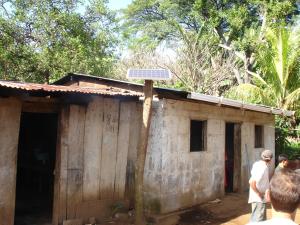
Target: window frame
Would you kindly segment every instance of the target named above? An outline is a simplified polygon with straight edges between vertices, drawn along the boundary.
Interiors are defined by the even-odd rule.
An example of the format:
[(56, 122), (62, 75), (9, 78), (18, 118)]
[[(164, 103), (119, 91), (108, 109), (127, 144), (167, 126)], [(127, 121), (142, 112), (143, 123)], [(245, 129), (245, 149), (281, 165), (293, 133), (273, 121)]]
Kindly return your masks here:
[[(254, 127), (254, 148), (264, 148), (264, 126), (259, 124), (255, 124)], [(259, 135), (260, 137), (257, 136)]]
[[(190, 118), (189, 123), (190, 123), (189, 130), (190, 134), (189, 132), (189, 152), (193, 153), (194, 152), (203, 152), (207, 151), (207, 136), (208, 138), (207, 131), (207, 124), (208, 124), (207, 120), (203, 119), (200, 119)], [(192, 124), (194, 122), (201, 122), (201, 132), (202, 138), (200, 139), (201, 143), (200, 144), (201, 148), (197, 150), (193, 144), (193, 143), (192, 139), (200, 133), (198, 133), (193, 135)], [(199, 146), (199, 143), (198, 144)]]

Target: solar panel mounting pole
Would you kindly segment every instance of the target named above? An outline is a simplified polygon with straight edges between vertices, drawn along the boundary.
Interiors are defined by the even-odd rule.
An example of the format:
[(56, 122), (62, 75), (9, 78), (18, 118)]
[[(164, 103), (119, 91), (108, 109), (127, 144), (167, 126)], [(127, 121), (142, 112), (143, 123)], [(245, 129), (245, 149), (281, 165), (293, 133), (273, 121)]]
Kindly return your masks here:
[(144, 215), (144, 200), (143, 195), (144, 173), (145, 164), (148, 142), (149, 131), (151, 119), (152, 100), (153, 96), (153, 79), (160, 80), (166, 80), (171, 78), (169, 71), (165, 70), (143, 70), (129, 70), (127, 74), (127, 78), (145, 79), (144, 92), (143, 112), (142, 119), (142, 124), (140, 132), (140, 136), (138, 145), (137, 158), (135, 165), (135, 225), (145, 225), (146, 223)]
[(135, 169), (135, 225), (145, 225), (144, 210), (143, 187), (144, 175), (144, 171), (146, 155), (148, 142), (149, 130), (151, 118), (152, 101), (153, 95), (153, 80), (145, 80), (144, 93), (143, 111), (142, 120), (142, 124), (140, 132), (140, 136), (137, 155), (137, 159)]

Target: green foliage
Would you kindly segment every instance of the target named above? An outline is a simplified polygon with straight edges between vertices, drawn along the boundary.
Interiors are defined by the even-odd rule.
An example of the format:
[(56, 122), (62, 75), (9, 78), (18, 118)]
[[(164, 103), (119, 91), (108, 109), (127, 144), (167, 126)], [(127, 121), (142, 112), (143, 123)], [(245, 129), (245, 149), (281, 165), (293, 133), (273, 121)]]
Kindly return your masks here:
[(294, 159), (300, 155), (300, 146), (299, 142), (293, 141), (294, 142), (289, 142), (291, 143), (287, 146), (286, 147), (283, 152), (284, 153), (288, 155), (290, 159)]
[(81, 4), (80, 1), (62, 1), (42, 0), (34, 1), (6, 0), (0, 11), (0, 54), (0, 79), (11, 79), (24, 81), (49, 82), (54, 80), (62, 76), (67, 72), (73, 72), (90, 73), (102, 75), (111, 71), (114, 58), (113, 52), (116, 39), (114, 33), (117, 29), (113, 13), (108, 10), (105, 1), (99, 0), (89, 1), (89, 4), (85, 5)]
[(300, 96), (300, 53), (299, 49), (300, 45), (299, 32), (298, 30), (285, 27), (281, 27), (274, 29), (268, 29), (266, 33), (266, 45), (261, 46), (257, 55), (256, 68), (257, 73), (249, 72), (251, 75), (253, 84), (245, 85), (240, 85), (231, 89), (228, 94), (228, 96), (254, 103), (259, 103), (281, 108), (292, 110), (299, 110)]
[[(180, 70), (180, 82), (184, 84), (185, 89), (204, 93), (215, 94), (221, 94), (229, 88), (227, 86), (217, 87), (219, 91), (207, 92), (207, 88), (201, 86), (210, 86), (213, 82), (222, 83), (223, 79), (216, 81), (212, 74), (223, 70), (222, 66), (228, 62), (228, 58), (235, 54), (235, 60), (230, 59), (231, 65), (224, 70), (232, 76), (224, 78), (231, 84), (237, 83), (251, 83), (251, 79), (247, 71), (255, 72), (255, 58), (260, 50), (259, 48), (264, 45), (264, 35), (267, 25), (271, 27), (283, 24), (292, 23), (291, 17), (297, 13), (296, 0), (288, 0), (262, 1), (254, 0), (240, 1), (232, 0), (224, 1), (202, 0), (190, 0), (186, 1), (178, 0), (134, 0), (124, 11), (123, 36), (127, 43), (127, 46), (135, 52), (144, 51), (153, 51), (160, 46), (171, 46), (176, 49), (178, 58), (176, 62)], [(219, 57), (222, 53), (222, 60), (215, 66), (212, 62), (214, 57)], [(224, 53), (220, 51), (220, 47), (228, 51)], [(232, 78), (234, 73), (237, 82)]]
[(294, 103), (300, 99), (300, 62), (299, 64), (300, 56), (299, 48), (300, 44), (299, 35), (300, 34), (298, 29), (292, 30), (288, 28), (276, 28), (278, 29), (268, 31), (267, 34), (268, 45), (269, 49), (262, 49), (260, 57), (258, 58), (258, 62), (261, 66), (260, 67), (261, 72), (262, 70), (264, 80), (270, 85), (276, 98), (278, 105), (285, 108), (291, 108)]
[(292, 126), (293, 121), (291, 119), (279, 117), (277, 116), (275, 119), (275, 147), (276, 155), (282, 154), (283, 153), (288, 155), (290, 159), (292, 159), (296, 156), (300, 154), (300, 142), (296, 140), (299, 140), (299, 137), (295, 137), (294, 129), (292, 129), (293, 125)]
[[(293, 134), (293, 138), (294, 137), (299, 140), (300, 140), (300, 124), (299, 122), (297, 126), (296, 124)], [(300, 145), (300, 142), (299, 143)]]
[(265, 98), (263, 90), (262, 90), (256, 86), (251, 84), (240, 84), (242, 85), (232, 87), (232, 88), (225, 93), (225, 97), (232, 99), (237, 99), (242, 101), (245, 102), (257, 104), (265, 104), (266, 101)]
[(276, 145), (275, 147), (276, 155), (278, 155), (285, 152), (290, 143), (288, 140), (288, 137), (290, 132), (289, 130), (291, 126), (290, 122), (285, 118), (277, 117), (276, 116), (275, 123), (275, 141)]
[[(296, 0), (270, 1), (259, 1), (255, 0), (241, 1), (231, 0), (227, 1), (197, 0), (182, 1), (178, 0), (134, 0), (124, 12), (125, 18), (126, 37), (129, 38), (133, 46), (140, 44), (139, 41), (146, 40), (150, 42), (154, 46), (165, 40), (181, 40), (177, 27), (178, 25), (184, 29), (189, 31), (193, 31), (197, 32), (202, 29), (209, 33), (211, 37), (216, 36), (220, 39), (222, 43), (229, 44), (234, 41), (238, 47), (246, 49), (252, 46), (254, 47), (256, 43), (247, 42), (248, 38), (250, 34), (249, 29), (258, 29), (262, 24), (263, 16), (270, 23), (274, 24), (282, 21), (286, 21), (296, 10)], [(147, 47), (150, 43), (144, 43)]]

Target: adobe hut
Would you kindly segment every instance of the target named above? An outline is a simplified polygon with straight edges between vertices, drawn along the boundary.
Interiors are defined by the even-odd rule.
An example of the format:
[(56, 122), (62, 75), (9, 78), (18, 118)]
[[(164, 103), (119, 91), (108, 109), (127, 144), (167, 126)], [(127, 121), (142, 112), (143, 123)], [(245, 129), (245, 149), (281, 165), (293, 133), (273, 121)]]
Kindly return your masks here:
[[(134, 187), (134, 170), (141, 119), (142, 105), (139, 99), (142, 95), (142, 86), (135, 84), (109, 79), (77, 74), (69, 74), (52, 85), (48, 85), (0, 81), (0, 224), (13, 225), (24, 214), (29, 215), (33, 218), (41, 216), (49, 219), (53, 225), (62, 224), (63, 220), (81, 218), (86, 223), (89, 217), (94, 217), (100, 220), (110, 215), (110, 208), (113, 204), (121, 202), (128, 207), (133, 205)], [(222, 196), (227, 192), (242, 192), (248, 190), (249, 167), (259, 156), (262, 149), (267, 148), (274, 151), (274, 114), (282, 114), (291, 115), (292, 112), (261, 106), (246, 104), (226, 99), (175, 90), (156, 88), (145, 171), (145, 193), (146, 208), (149, 213), (163, 214), (202, 203)]]

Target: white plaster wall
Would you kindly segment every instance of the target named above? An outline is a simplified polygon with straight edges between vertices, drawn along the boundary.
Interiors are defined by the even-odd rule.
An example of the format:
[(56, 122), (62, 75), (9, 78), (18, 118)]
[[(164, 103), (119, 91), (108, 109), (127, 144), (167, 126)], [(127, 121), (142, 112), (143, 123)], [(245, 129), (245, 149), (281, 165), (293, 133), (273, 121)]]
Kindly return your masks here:
[[(202, 103), (195, 103), (165, 99), (160, 101), (153, 115), (145, 171), (145, 195), (151, 208), (153, 205), (158, 208), (160, 213), (164, 213), (195, 205), (224, 195), (224, 168), (225, 134), (225, 122), (232, 122), (241, 123), (241, 186), (243, 190), (247, 190), (249, 173), (253, 162), (258, 158), (262, 149), (254, 149), (254, 128), (255, 124), (264, 125), (264, 140), (265, 146), (274, 151), (274, 120), (273, 115), (215, 106)], [(190, 152), (190, 119), (201, 120), (207, 120), (207, 150), (202, 152)]]
[[(272, 123), (274, 124), (270, 124), (264, 125), (264, 148), (273, 151), (273, 155), (275, 156), (275, 130), (274, 125), (276, 124)], [(273, 163), (269, 164), (270, 171), (270, 175), (272, 175), (274, 171), (275, 163), (275, 157), (273, 157), (272, 162)]]
[(162, 153), (164, 150), (166, 143), (166, 139), (163, 131), (166, 125), (163, 120), (163, 107), (161, 102), (154, 102), (153, 107), (149, 135), (147, 152), (145, 165), (144, 178), (144, 186), (145, 208), (146, 210), (159, 213), (160, 211), (161, 192), (162, 178), (162, 172), (161, 174), (162, 166)]
[[(241, 177), (242, 187), (241, 185), (243, 191), (247, 191), (249, 189), (249, 185), (248, 181), (250, 177), (250, 174), (252, 166), (255, 161), (260, 160), (260, 156), (262, 152), (266, 149), (272, 150), (275, 157), (275, 130), (274, 125), (271, 121), (267, 121), (266, 120), (267, 124), (263, 124), (259, 121), (255, 122), (243, 122), (241, 131), (242, 141), (241, 151), (242, 151)], [(264, 129), (264, 148), (254, 148), (255, 125), (263, 125)], [(274, 169), (274, 156), (272, 163), (269, 165), (270, 169), (270, 174), (272, 174)], [(247, 120), (247, 118), (244, 119)]]
[(258, 154), (256, 152), (254, 148), (254, 123), (247, 122), (243, 122), (241, 126), (241, 158), (242, 156), (241, 163), (241, 180), (242, 184), (241, 186), (244, 191), (248, 189), (249, 183), (248, 181), (250, 176), (251, 166), (257, 157)]

